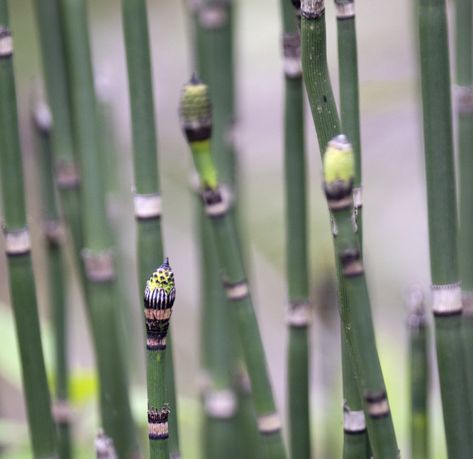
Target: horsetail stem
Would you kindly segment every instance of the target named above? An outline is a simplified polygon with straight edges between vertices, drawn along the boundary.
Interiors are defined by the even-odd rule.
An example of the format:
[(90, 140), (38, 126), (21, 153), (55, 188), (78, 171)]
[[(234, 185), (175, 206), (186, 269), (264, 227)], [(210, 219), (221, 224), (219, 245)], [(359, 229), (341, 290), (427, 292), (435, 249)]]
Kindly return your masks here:
[(119, 316), (116, 312), (117, 292), (115, 278), (115, 271), (110, 230), (106, 214), (103, 175), (101, 165), (96, 109), (97, 105), (91, 63), (86, 9), (84, 0), (62, 0), (61, 6), (68, 61), (68, 73), (73, 113), (75, 141), (79, 155), (82, 178), (83, 227), (85, 247), (82, 253), (86, 278), (86, 289), (90, 323), (93, 337), (100, 383), (100, 407), (102, 422), (105, 430), (112, 438), (116, 447), (118, 456), (122, 459), (131, 457), (137, 453), (137, 443), (128, 394), (128, 385), (122, 343), (120, 339), (118, 321)]
[(215, 167), (210, 154), (211, 125), (207, 122), (211, 117), (211, 106), (207, 87), (194, 76), (190, 82), (185, 85), (181, 99), (180, 110), (182, 128), (189, 143), (197, 170), (199, 174), (202, 197), (206, 213), (210, 220), (222, 270), (224, 275), (224, 282), (227, 298), (231, 300), (254, 397), (259, 429), (263, 441), (266, 458), (286, 458), (281, 432), (281, 424), (274, 401), (262, 343), (247, 282), (233, 220), (230, 218), (228, 201), (224, 199), (218, 181)]
[(9, 24), (8, 8), (6, 0), (0, 0), (0, 167), (4, 220), (3, 231), (5, 238), (5, 247), (9, 277), (9, 288), (20, 355), (23, 386), (33, 457), (37, 458), (56, 457), (56, 435), (51, 410), (49, 393), (43, 356), (35, 287), (31, 258), (31, 248), (30, 237), (27, 225), (21, 150), (18, 123), (16, 93), (13, 64), (14, 47)]
[(309, 300), (309, 283), (307, 237), (307, 211), (304, 139), (304, 111), (303, 88), (300, 46), (300, 34), (297, 26), (295, 9), (288, 0), (282, 0), (283, 33), (282, 40), (285, 83), (284, 148), (286, 202), (286, 269), (288, 281), (288, 294), (289, 304), (288, 317), (289, 339), (287, 355), (287, 394), (289, 413), (289, 433), (290, 457), (303, 459), (311, 457), (310, 420), (309, 363), (309, 340), (308, 333), (311, 311)]
[[(470, 135), (473, 130), (473, 48), (472, 5), (470, 1), (457, 0), (455, 5), (456, 43), (456, 87), (454, 93), (456, 97), (457, 119), (458, 124), (457, 139), (459, 162), (459, 214), (460, 227), (459, 238), (459, 255), (463, 310), (463, 328), (465, 347), (465, 367), (467, 371), (468, 387), (473, 388), (473, 360), (471, 356), (473, 352), (473, 268), (472, 257), (468, 255), (473, 251), (471, 235), (473, 231), (473, 215), (471, 203), (473, 192), (472, 167), (473, 169), (472, 154), (473, 143)], [(469, 389), (470, 399), (470, 409), (473, 410), (473, 391)]]
[(68, 342), (67, 312), (64, 269), (64, 249), (65, 235), (56, 200), (53, 171), (54, 171), (52, 154), (51, 135), (52, 117), (48, 107), (44, 102), (37, 104), (33, 111), (33, 117), (40, 174), (41, 190), (42, 213), (45, 243), (47, 243), (47, 258), (49, 289), (49, 305), (53, 319), (55, 346), (55, 385), (56, 391), (53, 409), (53, 416), (57, 427), (58, 439), (58, 451), (60, 459), (68, 459), (72, 456), (71, 433), (71, 409), (68, 398), (69, 377), (67, 351), (69, 347)]
[(429, 330), (427, 324), (423, 295), (422, 291), (417, 288), (413, 288), (408, 292), (407, 301), (408, 316), (407, 322), (409, 337), (409, 369), (410, 413), (410, 454), (413, 459), (424, 459), (429, 457), (429, 417), (428, 413), (430, 376), (428, 351), (429, 347)]
[(457, 262), (458, 255), (457, 240), (457, 223), (451, 114), (448, 37), (445, 0), (420, 0), (418, 9), (424, 136), (425, 164), (426, 170), (431, 273), (437, 355), (448, 455), (459, 459), (471, 457), (473, 453), (473, 436), (471, 412), (462, 338), (461, 334), (462, 316), (462, 305)]
[(324, 189), (329, 207), (338, 230), (335, 239), (336, 252), (342, 273), (347, 299), (341, 310), (341, 315), (346, 337), (364, 405), (364, 409), (367, 419), (373, 456), (385, 459), (397, 459), (399, 454), (386, 391), (376, 346), (370, 303), (364, 272), (363, 262), (357, 235), (353, 228), (352, 220), (353, 202), (353, 186), (355, 170), (353, 149), (344, 135), (339, 135), (329, 142), (323, 159), (324, 181)]
[(170, 411), (167, 404), (168, 397), (166, 391), (166, 350), (169, 325), (176, 293), (174, 274), (169, 263), (169, 259), (167, 257), (160, 266), (147, 281), (144, 293), (144, 306), (146, 329), (147, 371), (148, 403), (148, 433), (151, 459), (169, 459), (169, 446), (168, 441), (169, 435), (168, 420)]

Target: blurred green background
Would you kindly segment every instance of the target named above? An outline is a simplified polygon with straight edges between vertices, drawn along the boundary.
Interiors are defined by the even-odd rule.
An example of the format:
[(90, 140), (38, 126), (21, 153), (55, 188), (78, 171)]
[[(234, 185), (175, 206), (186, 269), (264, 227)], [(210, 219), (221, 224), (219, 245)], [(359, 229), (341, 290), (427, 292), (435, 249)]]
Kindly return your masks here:
[[(363, 152), (365, 260), (380, 353), (401, 450), (407, 450), (406, 336), (403, 294), (408, 285), (419, 284), (427, 294), (429, 287), (427, 223), (413, 9), (412, 1), (380, 2), (358, 0), (357, 15)], [(244, 223), (255, 301), (279, 406), (285, 411), (285, 358), (286, 336), (284, 318), (286, 300), (282, 150), (282, 68), (280, 54), (280, 3), (268, 0), (237, 0), (237, 87), (238, 119), (236, 137), (241, 171)], [(191, 160), (178, 123), (177, 106), (181, 88), (193, 70), (190, 23), (183, 1), (148, 2), (152, 46), (162, 188), (164, 203), (164, 238), (166, 255), (171, 258), (178, 288), (173, 323), (184, 458), (199, 459), (199, 303), (194, 201), (190, 188)], [(333, 296), (327, 295), (334, 270), (328, 214), (321, 190), (321, 167), (311, 118), (307, 111), (307, 150), (309, 165), (311, 275), (314, 307), (325, 312), (315, 316), (312, 331), (312, 405), (315, 457), (326, 459), (339, 457), (342, 432), (338, 318)], [(135, 281), (135, 240), (131, 197), (132, 179), (128, 95), (119, 0), (88, 1), (95, 71), (110, 81), (109, 96), (115, 123), (116, 157), (110, 162), (120, 176), (114, 192), (108, 196), (110, 213), (123, 255), (123, 270), (129, 283), (122, 285), (134, 323), (128, 322), (128, 330), (135, 343), (141, 343), (141, 295)], [(29, 109), (32, 88), (38, 85), (40, 72), (38, 38), (30, 0), (9, 1), (16, 50), (15, 61), (30, 222), (34, 238), (34, 258), (43, 323), (45, 349), (51, 354), (45, 281), (42, 269), (44, 250), (41, 242), (38, 188), (30, 128)], [(17, 355), (6, 281), (5, 260), (0, 261), (0, 443), (11, 448), (0, 452), (6, 458), (29, 457)], [(92, 457), (92, 440), (96, 427), (94, 360), (79, 295), (72, 282), (70, 332), (77, 443), (83, 457)], [(137, 418), (143, 424), (146, 405), (142, 349), (129, 342), (134, 401)], [(327, 2), (328, 55), (335, 94), (338, 86), (336, 46), (336, 23), (332, 2)], [(438, 395), (433, 402), (434, 458), (446, 457)], [(433, 391), (438, 394), (438, 384), (434, 375)]]

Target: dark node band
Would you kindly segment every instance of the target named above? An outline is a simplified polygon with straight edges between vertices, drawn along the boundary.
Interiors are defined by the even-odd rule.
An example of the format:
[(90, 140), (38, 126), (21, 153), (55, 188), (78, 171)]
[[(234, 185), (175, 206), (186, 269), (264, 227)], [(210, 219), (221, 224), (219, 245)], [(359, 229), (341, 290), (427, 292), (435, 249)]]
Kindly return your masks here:
[(353, 178), (349, 182), (340, 180), (337, 180), (329, 184), (324, 183), (324, 191), (326, 196), (328, 200), (333, 201), (337, 201), (342, 200), (348, 196), (352, 197), (353, 185)]
[(356, 248), (344, 250), (340, 255), (340, 260), (342, 267), (343, 273), (345, 277), (355, 277), (361, 275), (364, 271), (363, 266), (361, 260), (361, 256), (360, 251)]
[(243, 281), (232, 283), (225, 281), (223, 283), (226, 293), (228, 299), (232, 301), (237, 301), (245, 299), (249, 296), (249, 288), (247, 283), (244, 279)]
[(325, 8), (324, 3), (323, 1), (317, 2), (312, 1), (307, 3), (319, 3), (323, 5), (321, 6), (317, 6), (309, 8), (305, 8), (301, 1), (301, 9), (300, 7), (301, 16), (307, 19), (311, 20), (315, 20), (325, 15)]
[(193, 142), (209, 140), (211, 136), (212, 130), (212, 125), (207, 125), (199, 127), (195, 128), (187, 127), (184, 130), (187, 140), (191, 143)]
[(165, 407), (159, 410), (153, 409), (148, 409), (148, 435), (149, 439), (156, 440), (162, 440), (167, 439), (169, 435), (168, 430), (168, 419), (170, 411), (166, 405)]
[(386, 391), (381, 391), (383, 392), (365, 394), (365, 400), (368, 405), (368, 410), (369, 416), (373, 419), (377, 419), (385, 417), (389, 415), (390, 411)]

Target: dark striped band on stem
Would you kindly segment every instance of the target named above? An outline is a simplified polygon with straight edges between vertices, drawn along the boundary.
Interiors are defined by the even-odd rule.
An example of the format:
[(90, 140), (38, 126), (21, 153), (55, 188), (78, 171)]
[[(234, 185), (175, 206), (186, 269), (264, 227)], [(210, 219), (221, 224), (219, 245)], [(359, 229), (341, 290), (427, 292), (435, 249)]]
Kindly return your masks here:
[(439, 285), (432, 285), (432, 307), (434, 315), (438, 317), (441, 316), (445, 316), (462, 315), (462, 301), (461, 286), (459, 282), (456, 283)]
[(115, 278), (115, 273), (113, 255), (113, 250), (107, 250), (96, 252), (84, 248), (81, 253), (84, 263), (85, 273), (89, 281), (96, 284), (110, 282)]
[(75, 162), (69, 161), (59, 160), (56, 164), (56, 181), (57, 187), (61, 190), (69, 190), (78, 188), (80, 184), (80, 179), (79, 168)]
[(136, 220), (152, 220), (161, 218), (162, 210), (162, 202), (160, 193), (154, 193), (150, 194), (134, 194), (134, 212)]
[(244, 280), (235, 283), (231, 283), (224, 280), (224, 286), (227, 297), (228, 300), (233, 301), (239, 301), (244, 299), (249, 296), (249, 288), (248, 283)]
[(50, 247), (57, 247), (61, 246), (64, 242), (65, 238), (65, 230), (63, 224), (58, 220), (51, 219), (44, 222), (43, 228), (45, 237)]
[(278, 412), (274, 412), (269, 414), (261, 416), (257, 418), (257, 423), (259, 432), (263, 435), (271, 435), (280, 432), (282, 427), (280, 418)]
[(361, 258), (361, 254), (358, 248), (350, 248), (343, 251), (340, 256), (340, 260), (342, 267), (342, 272), (345, 277), (354, 277), (362, 275), (364, 273), (364, 269), (363, 264)]
[(457, 105), (457, 110), (460, 115), (473, 113), (473, 86), (456, 86), (454, 91)]
[(10, 29), (4, 27), (0, 27), (0, 59), (12, 57), (13, 53), (13, 41)]
[(346, 434), (353, 435), (362, 434), (366, 432), (366, 422), (364, 412), (363, 410), (350, 410), (347, 404), (345, 402), (343, 409), (343, 429)]
[(355, 7), (354, 2), (344, 3), (340, 3), (336, 2), (336, 13), (337, 19), (342, 20), (352, 18), (355, 16)]
[(286, 78), (292, 79), (301, 78), (302, 76), (301, 49), (301, 40), (299, 31), (294, 32), (288, 32), (284, 33), (282, 38), (283, 56), (283, 68)]
[(150, 440), (164, 440), (168, 438), (169, 434), (168, 419), (170, 411), (168, 407), (166, 405), (160, 409), (148, 408), (148, 436)]
[(52, 412), (53, 418), (56, 424), (61, 425), (66, 425), (71, 423), (73, 417), (73, 413), (72, 408), (68, 400), (64, 399), (58, 399), (53, 402), (52, 408)]
[(298, 301), (296, 302), (291, 302), (287, 309), (286, 318), (286, 322), (290, 327), (297, 328), (304, 328), (309, 326), (311, 322), (311, 306), (309, 302), (305, 301)]
[(325, 13), (325, 0), (303, 0), (300, 7), (301, 15), (308, 19), (316, 19), (321, 16)]
[(356, 210), (361, 209), (363, 206), (362, 192), (362, 188), (361, 186), (359, 187), (354, 187), (353, 190), (353, 205), (355, 209)]
[(226, 389), (224, 390), (209, 390), (204, 395), (204, 408), (206, 413), (210, 418), (219, 419), (232, 419), (237, 413), (238, 406), (237, 402), (237, 398), (233, 390)]
[(223, 193), (221, 187), (217, 187), (215, 190), (209, 188), (202, 190), (202, 198), (205, 205), (205, 211), (208, 216), (212, 218), (221, 218), (228, 214), (230, 207), (230, 198)]
[(385, 391), (377, 393), (367, 393), (364, 397), (367, 404), (367, 409), (369, 416), (373, 419), (377, 419), (388, 416), (390, 414), (390, 410), (386, 392)]
[(23, 228), (19, 230), (10, 231), (5, 229), (4, 231), (5, 237), (5, 252), (8, 257), (13, 257), (26, 255), (31, 252), (31, 243), (30, 236), (28, 228)]

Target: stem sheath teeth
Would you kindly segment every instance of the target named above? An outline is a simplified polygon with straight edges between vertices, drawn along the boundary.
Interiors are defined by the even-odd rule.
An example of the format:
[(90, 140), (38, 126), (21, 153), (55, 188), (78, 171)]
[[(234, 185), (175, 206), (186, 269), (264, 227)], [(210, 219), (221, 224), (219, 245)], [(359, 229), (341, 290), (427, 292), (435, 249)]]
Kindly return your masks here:
[(300, 9), (302, 16), (308, 19), (315, 19), (321, 16), (325, 11), (325, 4), (324, 0), (302, 0)]

